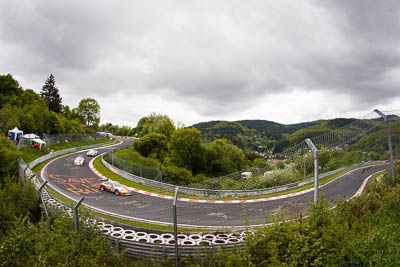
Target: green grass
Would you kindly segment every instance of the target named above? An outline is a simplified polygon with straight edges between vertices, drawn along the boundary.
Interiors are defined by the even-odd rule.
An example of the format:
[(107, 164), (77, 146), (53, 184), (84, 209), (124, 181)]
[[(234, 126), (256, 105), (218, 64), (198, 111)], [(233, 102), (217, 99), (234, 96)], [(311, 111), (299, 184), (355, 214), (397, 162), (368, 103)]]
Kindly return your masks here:
[[(173, 196), (173, 193), (172, 193), (157, 189), (130, 181), (114, 173), (105, 167), (101, 160), (100, 156), (92, 163), (96, 169), (102, 174), (108, 178), (119, 182), (131, 187), (150, 192), (164, 195)], [(210, 197), (206, 198), (201, 196), (191, 195), (179, 194), (179, 197), (183, 198), (200, 199), (204, 199), (211, 200), (209, 199), (228, 200), (241, 200), (256, 199), (265, 198), (283, 195), (294, 193), (312, 188), (314, 187), (314, 183), (310, 183), (299, 187), (292, 188), (284, 191), (255, 196), (239, 197), (234, 197), (216, 198)], [(342, 175), (363, 167), (356, 167), (351, 169), (342, 171), (336, 174), (331, 175), (319, 180), (319, 184), (320, 186), (328, 183), (341, 176)]]
[(38, 158), (47, 154), (47, 153), (38, 149), (33, 148), (29, 147), (24, 147), (20, 149), (20, 152), (22, 152), (22, 157), (27, 164), (28, 164), (34, 160)]
[(102, 138), (100, 139), (84, 141), (80, 141), (65, 143), (56, 144), (50, 145), (50, 150), (52, 150), (52, 149), (56, 151), (62, 150), (74, 147), (78, 147), (83, 146), (98, 144), (110, 142), (111, 141), (107, 138)]
[[(101, 139), (82, 141), (73, 142), (60, 144), (55, 144), (50, 146), (50, 150), (54, 150), (57, 151), (75, 147), (85, 146), (89, 145), (100, 144), (105, 143), (111, 141), (107, 138), (101, 138)], [(44, 150), (42, 151), (38, 149), (34, 148), (27, 146), (29, 147), (24, 147), (20, 150), (22, 153), (22, 157), (27, 164), (38, 158), (47, 154), (47, 151)]]
[(164, 191), (151, 187), (139, 184), (126, 179), (116, 174), (105, 167), (101, 160), (101, 157), (99, 157), (94, 160), (93, 165), (99, 172), (108, 178), (112, 180), (117, 181), (124, 184), (125, 185), (150, 192), (167, 195), (172, 196), (173, 196), (173, 193), (168, 192)]

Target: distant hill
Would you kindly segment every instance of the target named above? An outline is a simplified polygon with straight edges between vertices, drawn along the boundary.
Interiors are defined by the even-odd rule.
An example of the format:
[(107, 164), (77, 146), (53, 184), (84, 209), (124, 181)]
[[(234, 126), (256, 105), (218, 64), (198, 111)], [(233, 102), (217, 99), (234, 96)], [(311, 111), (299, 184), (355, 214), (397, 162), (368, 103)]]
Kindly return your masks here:
[(287, 125), (265, 120), (241, 120), (236, 122), (250, 129), (254, 129), (260, 132), (263, 132), (272, 138), (278, 140), (282, 139), (286, 134), (290, 134), (298, 130), (312, 126), (320, 124), (322, 122), (321, 120), (317, 121), (299, 123), (295, 124), (291, 124)]
[[(324, 134), (348, 124), (359, 121), (355, 119), (339, 118), (330, 120), (320, 120), (287, 125), (265, 120), (244, 120), (231, 122), (225, 121), (214, 121), (198, 123), (192, 126), (198, 129), (202, 134), (203, 141), (210, 142), (219, 138), (225, 138), (231, 141), (232, 143), (246, 151), (258, 151), (263, 152), (272, 151), (276, 153), (282, 152), (286, 149), (303, 141), (307, 138), (312, 138)], [(377, 124), (382, 125), (381, 119), (377, 119), (366, 122), (372, 126)], [(390, 117), (391, 120), (398, 119), (395, 115), (396, 118)], [(376, 128), (375, 131), (381, 128)]]
[(271, 121), (261, 120), (243, 120), (234, 122), (222, 121), (214, 121), (198, 123), (192, 126), (197, 129), (202, 133), (203, 141), (210, 142), (216, 139), (225, 138), (229, 140), (237, 146), (247, 151), (264, 151), (272, 149), (278, 141), (284, 139), (284, 137), (304, 128), (310, 127), (321, 124), (323, 121), (306, 122), (287, 125), (282, 124)]

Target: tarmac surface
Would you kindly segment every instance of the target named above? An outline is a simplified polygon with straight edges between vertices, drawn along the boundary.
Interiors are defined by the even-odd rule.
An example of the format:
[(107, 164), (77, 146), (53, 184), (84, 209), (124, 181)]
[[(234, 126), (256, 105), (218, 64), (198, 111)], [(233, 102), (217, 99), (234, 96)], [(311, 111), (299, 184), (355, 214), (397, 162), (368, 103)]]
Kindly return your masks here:
[[(98, 190), (102, 179), (95, 174), (88, 166), (92, 158), (87, 156), (85, 151), (54, 159), (43, 168), (41, 175), (43, 179), (48, 180), (49, 185), (57, 191), (77, 202), (83, 195), (85, 197), (84, 204), (96, 210), (121, 217), (153, 222), (172, 223), (172, 200), (134, 192), (132, 196), (122, 196)], [(280, 210), (286, 210), (289, 217), (299, 213), (306, 215), (313, 200), (313, 191), (299, 195), (282, 199), (258, 202), (242, 203), (199, 203), (187, 201), (177, 201), (177, 219), (179, 225), (193, 227), (228, 227), (252, 225), (258, 225), (271, 222), (272, 216)], [(319, 191), (324, 195), (325, 199), (330, 200), (333, 207), (335, 200), (346, 200), (354, 196), (367, 177), (376, 172), (388, 168), (388, 164), (365, 167), (352, 171), (321, 187)], [(101, 154), (112, 149), (128, 147), (132, 144), (132, 140), (122, 139), (123, 143), (112, 147), (95, 149)], [(79, 154), (85, 158), (85, 166), (74, 166), (73, 161)]]

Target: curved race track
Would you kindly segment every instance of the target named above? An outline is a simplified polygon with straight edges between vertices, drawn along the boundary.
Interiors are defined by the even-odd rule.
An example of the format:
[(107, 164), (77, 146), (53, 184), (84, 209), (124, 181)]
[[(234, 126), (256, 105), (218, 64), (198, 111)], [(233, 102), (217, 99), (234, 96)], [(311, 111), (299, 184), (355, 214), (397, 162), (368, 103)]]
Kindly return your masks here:
[[(64, 195), (77, 201), (81, 196), (85, 197), (84, 204), (92, 208), (106, 213), (113, 214), (128, 218), (167, 223), (172, 223), (172, 200), (150, 196), (145, 194), (135, 193), (131, 196), (120, 196), (98, 190), (100, 178), (87, 167), (90, 158), (86, 156), (86, 151), (73, 154), (58, 158), (47, 164), (42, 170), (41, 177), (49, 182), (50, 186)], [(242, 226), (246, 225), (244, 217), (249, 225), (258, 225), (270, 221), (270, 215), (280, 208), (287, 209), (289, 213), (301, 211), (304, 215), (309, 207), (308, 202), (313, 200), (313, 191), (301, 195), (289, 198), (268, 201), (247, 203), (231, 203), (227, 204), (217, 203), (197, 203), (178, 201), (177, 208), (178, 224), (184, 226), (216, 227), (225, 226)], [(389, 167), (385, 164), (355, 170), (323, 186), (319, 191), (324, 193), (325, 198), (332, 201), (348, 199), (352, 197), (360, 187), (366, 178), (376, 172)], [(85, 156), (85, 166), (74, 166), (73, 161), (78, 154)], [(123, 148), (131, 145), (132, 141), (128, 139), (122, 139), (123, 143), (112, 147), (115, 148)], [(99, 148), (99, 154), (106, 152), (111, 148)]]

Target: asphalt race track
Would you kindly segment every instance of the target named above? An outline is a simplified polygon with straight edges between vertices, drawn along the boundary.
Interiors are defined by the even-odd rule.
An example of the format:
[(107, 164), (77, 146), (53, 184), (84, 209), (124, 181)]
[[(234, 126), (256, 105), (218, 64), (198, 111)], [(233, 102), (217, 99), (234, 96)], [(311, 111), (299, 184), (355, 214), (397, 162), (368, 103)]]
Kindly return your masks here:
[[(85, 197), (84, 204), (107, 213), (138, 219), (166, 223), (172, 223), (172, 200), (160, 198), (134, 192), (132, 196), (121, 196), (98, 190), (101, 179), (87, 167), (91, 157), (86, 156), (86, 151), (61, 157), (52, 161), (42, 170), (42, 178), (48, 181), (49, 185), (59, 192), (77, 201), (83, 196)], [(313, 191), (301, 195), (289, 198), (261, 202), (228, 204), (216, 203), (197, 203), (178, 201), (177, 206), (178, 225), (211, 227), (232, 226), (258, 225), (271, 221), (271, 214), (275, 214), (278, 208), (287, 210), (289, 214), (298, 213), (307, 214), (309, 204), (313, 199)], [(373, 173), (388, 168), (387, 164), (385, 165), (372, 166), (355, 170), (320, 188), (326, 199), (331, 201), (340, 200), (346, 200), (352, 197), (361, 186), (364, 180)], [(85, 166), (74, 166), (73, 161), (78, 154), (85, 156)], [(112, 147), (117, 148), (129, 147), (133, 140), (123, 139), (123, 143)], [(106, 152), (111, 148), (100, 148), (99, 154)]]

